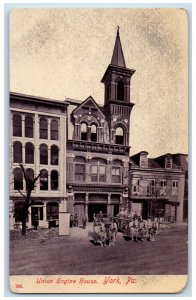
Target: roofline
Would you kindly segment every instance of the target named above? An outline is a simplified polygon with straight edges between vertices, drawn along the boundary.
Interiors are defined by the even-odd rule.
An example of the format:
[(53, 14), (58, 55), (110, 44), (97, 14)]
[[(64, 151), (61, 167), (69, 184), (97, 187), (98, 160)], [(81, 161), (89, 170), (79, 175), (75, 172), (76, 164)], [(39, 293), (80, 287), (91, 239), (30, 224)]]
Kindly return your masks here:
[(66, 106), (66, 107), (70, 104), (67, 101), (63, 100), (63, 101), (47, 98), (38, 96), (34, 96), (26, 94), (18, 93), (14, 92), (10, 92), (10, 99), (13, 98), (19, 98), (20, 100), (31, 101), (39, 103), (43, 103), (45, 104), (47, 103), (51, 105), (54, 104), (60, 106)]

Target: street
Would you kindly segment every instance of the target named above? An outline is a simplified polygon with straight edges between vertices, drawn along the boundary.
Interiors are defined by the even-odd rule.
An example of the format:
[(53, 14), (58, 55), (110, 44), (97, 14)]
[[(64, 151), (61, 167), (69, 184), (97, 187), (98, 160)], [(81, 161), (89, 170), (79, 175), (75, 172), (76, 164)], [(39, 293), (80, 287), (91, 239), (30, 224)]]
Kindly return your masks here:
[(132, 274), (139, 275), (158, 274), (162, 275), (183, 274), (188, 274), (188, 238), (186, 225), (173, 225), (169, 227), (161, 229), (154, 242), (144, 241), (133, 242), (124, 238), (122, 233), (117, 233), (117, 241), (114, 247), (107, 247), (95, 246), (92, 242), (92, 224), (88, 224), (87, 229), (77, 228), (70, 228), (70, 236), (58, 236), (58, 228), (52, 229), (39, 229), (38, 232), (32, 232), (26, 239), (18, 238), (12, 236), (10, 240), (10, 275), (44, 275), (63, 274), (70, 275), (74, 274), (83, 275), (108, 275), (112, 274), (121, 275)]

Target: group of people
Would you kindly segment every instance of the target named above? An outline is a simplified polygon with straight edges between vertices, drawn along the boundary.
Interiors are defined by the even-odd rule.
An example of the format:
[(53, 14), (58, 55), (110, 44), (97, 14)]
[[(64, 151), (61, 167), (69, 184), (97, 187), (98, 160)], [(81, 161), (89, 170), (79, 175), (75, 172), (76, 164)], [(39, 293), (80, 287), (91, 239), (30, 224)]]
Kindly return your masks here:
[(79, 218), (77, 213), (76, 212), (73, 216), (71, 213), (70, 218), (70, 227), (77, 227), (79, 226), (79, 222), (80, 220), (82, 224), (82, 228), (85, 229), (86, 227), (87, 222), (87, 218), (84, 214), (81, 218), (81, 221)]
[(144, 241), (146, 240), (151, 241), (155, 241), (155, 237), (157, 233), (157, 232), (160, 228), (160, 222), (159, 218), (154, 218), (154, 220), (149, 219), (145, 220), (142, 220), (141, 217), (136, 218), (130, 219), (130, 220), (126, 229), (126, 235), (132, 240), (137, 242), (139, 240)]
[(118, 230), (116, 222), (110, 218), (110, 215), (108, 215), (106, 221), (103, 220), (103, 216), (101, 212), (96, 215), (94, 213), (93, 218), (93, 225), (94, 239), (94, 243), (105, 247), (106, 246), (115, 246), (115, 244), (117, 240), (117, 234)]

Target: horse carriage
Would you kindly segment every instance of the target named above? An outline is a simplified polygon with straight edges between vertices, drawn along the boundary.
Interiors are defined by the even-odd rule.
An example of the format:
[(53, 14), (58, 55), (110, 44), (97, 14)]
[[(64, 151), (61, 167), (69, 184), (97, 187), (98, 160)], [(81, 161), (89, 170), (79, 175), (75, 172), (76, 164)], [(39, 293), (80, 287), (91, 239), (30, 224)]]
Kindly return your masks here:
[(152, 218), (154, 219), (149, 218), (148, 220), (142, 220), (141, 216), (136, 214), (134, 215), (119, 215), (113, 218), (114, 222), (116, 222), (118, 230), (122, 232), (126, 238), (136, 241), (140, 240), (142, 241), (147, 240), (151, 241), (155, 241), (155, 237), (157, 233), (160, 228), (160, 219), (158, 218)]

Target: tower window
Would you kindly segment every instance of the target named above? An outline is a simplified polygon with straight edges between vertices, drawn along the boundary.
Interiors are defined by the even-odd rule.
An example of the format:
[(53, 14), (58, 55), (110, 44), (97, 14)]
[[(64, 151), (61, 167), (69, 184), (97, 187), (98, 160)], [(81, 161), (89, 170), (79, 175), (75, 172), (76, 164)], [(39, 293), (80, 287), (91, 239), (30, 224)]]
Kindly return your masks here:
[(107, 84), (106, 89), (106, 99), (109, 100), (110, 98), (110, 86), (111, 85)]
[(122, 128), (121, 127), (117, 127), (116, 130), (115, 143), (118, 144), (122, 144), (120, 145), (124, 144), (124, 133)]
[(87, 125), (84, 123), (82, 123), (81, 126), (81, 140), (87, 140)]
[(117, 86), (117, 100), (124, 101), (124, 82), (122, 81), (118, 81)]
[(96, 142), (97, 140), (97, 129), (96, 125), (92, 125), (91, 128), (91, 141)]

